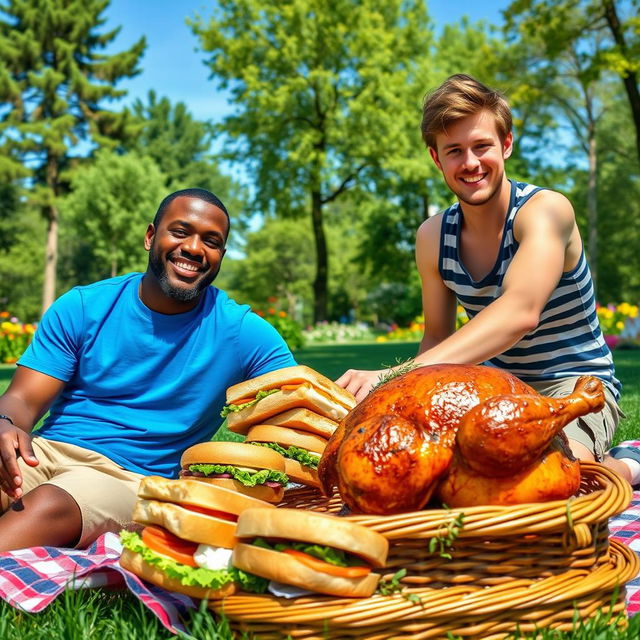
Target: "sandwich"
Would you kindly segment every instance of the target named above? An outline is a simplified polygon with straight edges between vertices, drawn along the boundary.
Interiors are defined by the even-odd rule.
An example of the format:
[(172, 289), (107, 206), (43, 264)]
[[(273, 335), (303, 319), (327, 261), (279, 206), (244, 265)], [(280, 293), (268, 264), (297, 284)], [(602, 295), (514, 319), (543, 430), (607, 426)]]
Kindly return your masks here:
[(284, 411), (264, 420), (263, 424), (290, 428), (316, 434), (325, 438), (329, 439), (337, 428), (338, 422), (324, 416), (318, 414), (306, 408), (298, 407)]
[(280, 453), (268, 448), (253, 446), (249, 444), (233, 442), (203, 442), (186, 449), (181, 458), (181, 468), (180, 477), (205, 482), (241, 493), (271, 503), (279, 503), (284, 495), (284, 488), (289, 481), (285, 471), (285, 459)]
[(248, 509), (241, 514), (238, 520), (236, 534), (239, 540), (234, 548), (231, 563), (236, 568), (270, 580), (329, 595), (349, 597), (367, 597), (373, 594), (381, 576), (371, 570), (385, 566), (388, 552), (388, 540), (380, 534), (343, 518), (304, 510), (279, 508), (270, 510), (260, 509)]
[(270, 418), (291, 409), (305, 408), (334, 422), (341, 420), (356, 404), (355, 397), (324, 376), (304, 365), (297, 365), (270, 372), (228, 388), (226, 396), (227, 405), (223, 409), (221, 415), (227, 419), (227, 426), (232, 431), (246, 435), (250, 426), (263, 423)]
[(139, 498), (134, 509), (132, 520), (145, 526), (140, 533), (129, 531), (120, 532), (123, 549), (120, 565), (145, 580), (168, 590), (199, 598), (214, 599), (233, 594), (239, 589), (264, 593), (268, 582), (234, 568), (230, 564), (231, 549), (236, 541), (235, 532), (238, 515), (248, 508), (259, 508), (265, 512), (274, 509), (272, 505), (232, 491), (192, 480), (170, 480), (156, 476), (142, 478), (138, 493)]
[(322, 436), (292, 428), (267, 424), (260, 424), (250, 427), (246, 437), (246, 442), (251, 444), (269, 448), (278, 452), (285, 458), (285, 472), (290, 481), (315, 487), (320, 489), (320, 483), (317, 470), (319, 461), (327, 443), (327, 439)]

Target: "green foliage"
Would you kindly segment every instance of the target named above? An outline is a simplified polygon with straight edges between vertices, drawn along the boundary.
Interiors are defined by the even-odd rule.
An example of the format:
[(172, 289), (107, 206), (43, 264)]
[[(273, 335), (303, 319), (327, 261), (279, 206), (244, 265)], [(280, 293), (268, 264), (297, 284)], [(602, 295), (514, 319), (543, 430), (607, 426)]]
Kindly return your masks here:
[(290, 220), (268, 219), (259, 230), (251, 232), (247, 235), (243, 249), (245, 255), (240, 259), (225, 258), (224, 267), (219, 277), (219, 285), (230, 293), (237, 300), (262, 309), (268, 299), (279, 300), (289, 316), (295, 315), (300, 318), (301, 310), (311, 302), (311, 281), (313, 277), (314, 254), (310, 249), (312, 242), (311, 234), (305, 226)]
[[(73, 175), (71, 183), (71, 192), (62, 202), (63, 218), (74, 228), (77, 244), (86, 247), (84, 264), (76, 264), (77, 281), (85, 282), (116, 275), (133, 270), (144, 270), (147, 261), (142, 240), (147, 227), (152, 220), (159, 203), (166, 194), (164, 185), (165, 177), (151, 159), (133, 154), (119, 155), (107, 150), (101, 150), (96, 155), (94, 162), (78, 169)], [(83, 254), (76, 251), (76, 259)]]
[(369, 290), (364, 303), (366, 310), (372, 315), (375, 322), (382, 322), (389, 325), (408, 325), (421, 311), (422, 307), (420, 281), (416, 270), (411, 273), (408, 283), (402, 282), (384, 282)]
[(149, 156), (160, 169), (165, 177), (165, 185), (168, 193), (179, 189), (196, 187), (206, 189), (216, 194), (223, 202), (232, 216), (233, 226), (244, 228), (246, 222), (243, 210), (248, 196), (243, 188), (231, 178), (220, 171), (217, 160), (211, 153), (211, 148), (215, 138), (214, 127), (208, 122), (196, 120), (183, 102), (171, 103), (167, 97), (158, 98), (155, 91), (150, 90), (145, 104), (140, 98), (133, 104), (133, 113), (140, 127), (140, 134), (124, 141), (123, 147), (127, 150), (136, 152), (140, 156)]
[(424, 4), (418, 0), (335, 0), (329, 5), (319, 0), (222, 0), (209, 23), (197, 18), (192, 25), (209, 57), (208, 64), (220, 85), (228, 89), (238, 110), (224, 121), (225, 130), (235, 142), (229, 151), (248, 165), (256, 185), (256, 202), (263, 211), (296, 216), (305, 208), (311, 216), (317, 263), (314, 284), (314, 321), (327, 319), (328, 266), (323, 208), (357, 183), (366, 184), (380, 167), (392, 166), (394, 159), (403, 157), (415, 140), (407, 133), (414, 127), (419, 91), (415, 83), (416, 60), (423, 56), (428, 25)]
[(120, 97), (125, 93), (114, 88), (118, 80), (138, 73), (137, 63), (145, 47), (144, 37), (127, 50), (107, 56), (102, 50), (115, 38), (118, 30), (100, 33), (104, 20), (101, 16), (109, 0), (66, 0), (62, 3), (49, 0), (9, 0), (2, 7), (0, 23), (0, 47), (3, 63), (0, 67), (0, 100), (6, 107), (0, 116), (0, 170), (4, 179), (15, 180), (28, 177), (33, 180), (28, 201), (40, 209), (48, 224), (48, 256), (45, 262), (44, 305), (49, 305), (54, 296), (57, 253), (58, 214), (56, 199), (65, 191), (66, 173), (71, 167), (71, 149), (81, 141), (112, 145), (112, 139), (126, 135), (129, 122), (127, 114), (117, 114), (107, 111), (101, 106), (105, 101)]
[(278, 311), (271, 306), (266, 311), (258, 310), (255, 311), (275, 328), (285, 341), (291, 350), (298, 349), (304, 345), (304, 337), (301, 325), (283, 310)]
[(7, 184), (4, 193), (0, 193), (0, 243), (0, 309), (8, 309), (13, 314), (24, 320), (33, 321), (39, 319), (41, 304), (41, 291), (44, 261), (44, 253), (45, 223), (37, 210), (22, 202), (12, 202), (10, 197), (3, 201), (3, 196), (7, 191)]

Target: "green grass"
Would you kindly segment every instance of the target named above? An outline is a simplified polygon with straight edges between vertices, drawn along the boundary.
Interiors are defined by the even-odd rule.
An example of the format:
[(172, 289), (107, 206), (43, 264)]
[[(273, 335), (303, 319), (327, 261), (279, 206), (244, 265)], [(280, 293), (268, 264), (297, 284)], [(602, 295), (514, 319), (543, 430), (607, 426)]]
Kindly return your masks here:
[[(87, 590), (78, 592), (66, 592), (41, 613), (32, 615), (20, 612), (0, 601), (0, 640), (103, 640), (162, 640), (175, 637), (163, 628), (156, 618), (131, 594), (106, 590)], [(383, 343), (312, 347), (295, 352), (298, 363), (310, 365), (334, 380), (348, 368), (378, 369), (408, 358), (415, 354), (417, 345), (406, 343)], [(640, 438), (640, 351), (617, 351), (615, 355), (617, 374), (624, 386), (621, 405), (628, 418), (622, 422), (615, 441)], [(563, 633), (544, 629), (538, 636), (539, 640), (637, 640), (640, 636), (640, 615), (631, 619), (629, 629), (621, 630), (605, 618), (589, 621), (585, 626), (577, 623), (575, 632)], [(206, 611), (195, 611), (186, 622), (197, 640), (228, 640), (231, 636), (224, 622), (216, 623)], [(6, 388), (15, 368), (11, 366), (0, 366), (0, 392)]]

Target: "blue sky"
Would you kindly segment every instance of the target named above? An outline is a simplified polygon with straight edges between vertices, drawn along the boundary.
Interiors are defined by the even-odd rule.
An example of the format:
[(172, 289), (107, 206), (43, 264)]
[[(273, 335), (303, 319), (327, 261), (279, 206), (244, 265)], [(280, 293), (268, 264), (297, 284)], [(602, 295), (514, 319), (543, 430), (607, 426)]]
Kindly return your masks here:
[[(155, 89), (159, 96), (168, 96), (172, 102), (183, 101), (196, 118), (218, 121), (231, 111), (224, 96), (216, 93), (215, 84), (208, 79), (208, 71), (204, 64), (202, 52), (198, 52), (198, 41), (184, 20), (198, 13), (205, 16), (210, 15), (213, 2), (199, 0), (113, 0), (103, 15), (107, 18), (107, 28), (122, 26), (121, 31), (110, 49), (119, 50), (127, 47), (143, 35), (147, 37), (147, 49), (141, 63), (142, 73), (133, 79), (121, 82), (117, 87), (127, 89), (129, 94), (125, 102), (129, 103), (138, 97), (145, 100), (149, 89)], [(492, 24), (501, 24), (500, 10), (508, 5), (507, 0), (485, 0), (481, 2), (469, 0), (432, 0), (428, 5), (431, 17), (437, 27), (447, 23), (457, 22), (465, 15), (472, 21), (483, 20)]]

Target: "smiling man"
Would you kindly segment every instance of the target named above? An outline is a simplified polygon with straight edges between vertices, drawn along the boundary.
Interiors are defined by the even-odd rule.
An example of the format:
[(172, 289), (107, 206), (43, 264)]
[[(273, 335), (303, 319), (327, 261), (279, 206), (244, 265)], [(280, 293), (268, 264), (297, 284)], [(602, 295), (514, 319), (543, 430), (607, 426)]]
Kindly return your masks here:
[[(0, 551), (38, 545), (85, 546), (105, 531), (117, 531), (130, 520), (140, 478), (145, 475), (177, 476), (181, 451), (212, 436), (220, 425), (227, 386), (296, 363), (286, 345), (271, 325), (211, 285), (220, 268), (231, 223), (223, 203), (211, 192), (188, 188), (165, 197), (143, 239), (150, 258), (146, 273), (132, 273), (70, 290), (55, 302), (43, 318), (31, 344), (18, 363), (14, 378), (0, 401)], [(33, 426), (48, 409), (50, 413), (35, 436), (30, 435)]]
[[(444, 212), (426, 220), (417, 231), (416, 260), (421, 278), (425, 331), (415, 363), (422, 365), (441, 363), (488, 364), (508, 370), (545, 395), (568, 396), (578, 376), (589, 374), (599, 377), (605, 385), (606, 405), (602, 412), (581, 418), (564, 428), (575, 456), (585, 460), (603, 459), (619, 420), (618, 398), (621, 385), (615, 377), (612, 358), (601, 333), (596, 314), (593, 285), (571, 202), (558, 192), (507, 179), (504, 166), (513, 149), (512, 120), (509, 107), (503, 96), (467, 75), (459, 74), (452, 76), (425, 99), (421, 132), (431, 157), (458, 201)], [(363, 399), (386, 371), (349, 371), (336, 382)], [(471, 320), (456, 332), (456, 305), (463, 305)]]

